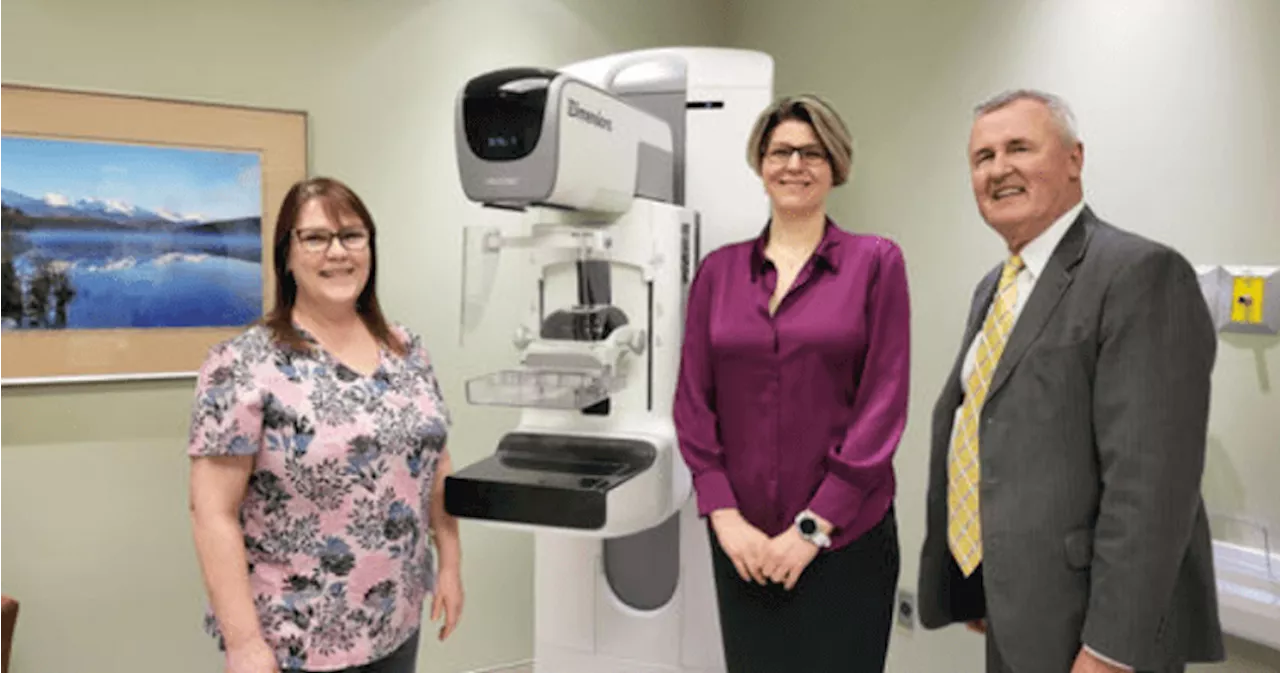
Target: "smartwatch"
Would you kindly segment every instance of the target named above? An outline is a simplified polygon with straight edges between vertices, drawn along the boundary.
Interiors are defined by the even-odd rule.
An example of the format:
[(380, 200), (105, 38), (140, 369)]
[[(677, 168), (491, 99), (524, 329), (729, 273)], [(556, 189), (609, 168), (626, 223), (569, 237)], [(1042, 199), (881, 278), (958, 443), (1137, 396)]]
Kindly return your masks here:
[(798, 514), (795, 519), (795, 523), (802, 537), (820, 548), (826, 548), (830, 546), (831, 542), (829, 537), (821, 531), (816, 518), (809, 511), (805, 511)]

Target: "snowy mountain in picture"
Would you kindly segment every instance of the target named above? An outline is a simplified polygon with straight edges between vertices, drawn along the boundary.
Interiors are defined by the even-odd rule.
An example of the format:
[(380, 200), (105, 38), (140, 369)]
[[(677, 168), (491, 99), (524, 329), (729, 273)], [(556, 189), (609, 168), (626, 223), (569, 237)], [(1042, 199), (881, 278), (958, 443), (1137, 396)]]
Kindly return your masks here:
[(154, 211), (133, 205), (123, 200), (82, 197), (73, 200), (59, 194), (49, 193), (37, 198), (5, 188), (0, 190), (0, 200), (6, 206), (22, 211), (26, 214), (35, 217), (78, 218), (97, 218), (123, 224), (147, 224), (161, 222), (188, 224), (201, 224), (206, 220), (199, 214), (172, 213), (164, 209)]

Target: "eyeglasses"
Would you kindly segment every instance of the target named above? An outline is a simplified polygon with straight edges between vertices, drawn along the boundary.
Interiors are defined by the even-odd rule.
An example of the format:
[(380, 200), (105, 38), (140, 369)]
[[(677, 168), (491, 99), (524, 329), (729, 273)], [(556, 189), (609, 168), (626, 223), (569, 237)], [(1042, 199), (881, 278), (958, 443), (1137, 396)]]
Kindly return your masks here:
[(784, 164), (790, 161), (792, 155), (798, 152), (804, 164), (815, 165), (827, 161), (829, 155), (821, 146), (813, 145), (802, 147), (794, 147), (786, 145), (780, 145), (768, 151), (765, 156), (766, 161), (775, 164)]
[(335, 237), (347, 252), (358, 252), (367, 248), (370, 240), (369, 232), (361, 227), (360, 229), (347, 229), (339, 232), (323, 229), (294, 230), (295, 235), (304, 250), (311, 253), (321, 253), (329, 250)]

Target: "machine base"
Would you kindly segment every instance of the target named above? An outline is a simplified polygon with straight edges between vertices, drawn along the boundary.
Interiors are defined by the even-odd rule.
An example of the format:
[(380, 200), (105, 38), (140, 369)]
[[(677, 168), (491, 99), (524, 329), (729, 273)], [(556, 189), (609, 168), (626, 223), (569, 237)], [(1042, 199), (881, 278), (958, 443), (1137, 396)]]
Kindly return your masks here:
[(561, 651), (549, 651), (534, 659), (532, 667), (533, 673), (639, 673), (724, 673), (722, 668), (689, 668), (615, 658), (587, 655), (567, 650)]
[[(617, 564), (612, 574), (605, 540), (548, 533), (535, 534), (534, 673), (725, 673), (706, 523), (698, 517), (692, 498), (671, 521), (634, 539), (637, 543), (654, 540), (648, 551), (660, 558)], [(664, 563), (666, 555), (675, 555), (673, 567), (678, 568), (678, 581), (661, 604), (638, 609), (627, 604), (628, 588), (643, 570), (646, 561), (654, 574)], [(615, 552), (628, 556), (647, 553), (639, 546), (615, 544)], [(668, 544), (664, 530), (676, 533), (679, 545)]]

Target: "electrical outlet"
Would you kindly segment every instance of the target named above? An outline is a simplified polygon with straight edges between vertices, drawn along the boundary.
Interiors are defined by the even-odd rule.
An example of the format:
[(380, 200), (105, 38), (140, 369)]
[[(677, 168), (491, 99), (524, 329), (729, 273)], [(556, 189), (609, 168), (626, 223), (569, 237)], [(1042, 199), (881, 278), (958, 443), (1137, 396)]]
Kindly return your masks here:
[(915, 627), (916, 621), (916, 600), (913, 593), (905, 590), (899, 590), (897, 596), (895, 613), (898, 626), (912, 631)]

